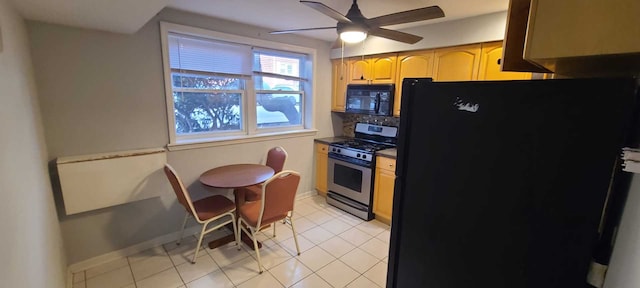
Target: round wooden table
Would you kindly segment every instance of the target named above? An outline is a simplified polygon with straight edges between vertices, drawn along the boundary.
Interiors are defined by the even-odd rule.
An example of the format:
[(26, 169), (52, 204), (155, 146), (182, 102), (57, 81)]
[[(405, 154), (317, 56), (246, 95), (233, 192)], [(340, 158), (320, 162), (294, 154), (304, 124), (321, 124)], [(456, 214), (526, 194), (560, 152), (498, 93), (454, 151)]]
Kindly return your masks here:
[[(244, 193), (241, 193), (242, 189), (235, 189), (255, 185), (261, 183), (267, 180), (275, 174), (274, 170), (268, 166), (257, 164), (234, 164), (217, 167), (209, 170), (200, 175), (199, 181), (204, 185), (216, 188), (234, 189), (234, 195), (236, 208), (236, 219), (238, 216), (239, 207), (243, 205), (245, 201)], [(212, 249), (234, 241), (235, 241), (233, 234), (212, 241), (208, 243), (209, 248)], [(242, 232), (241, 240), (253, 248), (253, 241)], [(258, 246), (261, 248), (262, 244), (258, 242)]]
[(231, 165), (227, 165), (211, 169), (201, 174), (199, 179), (202, 184), (212, 187), (219, 188), (236, 188), (245, 187), (261, 183), (267, 180), (274, 175), (274, 170), (268, 166), (257, 164), (235, 164)]

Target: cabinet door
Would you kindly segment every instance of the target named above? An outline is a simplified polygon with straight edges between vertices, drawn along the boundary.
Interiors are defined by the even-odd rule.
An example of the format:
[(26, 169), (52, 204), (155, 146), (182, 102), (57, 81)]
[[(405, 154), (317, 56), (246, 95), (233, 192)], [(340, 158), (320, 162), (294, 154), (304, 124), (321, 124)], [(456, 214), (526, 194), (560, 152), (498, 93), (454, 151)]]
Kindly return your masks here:
[(466, 81), (477, 80), (478, 70), (480, 59), (481, 44), (474, 44), (472, 45), (468, 45), (445, 48), (435, 50), (434, 63), (434, 73), (433, 71), (434, 80), (439, 81)]
[(371, 68), (369, 60), (365, 59), (358, 58), (349, 60), (349, 75), (348, 84), (368, 84), (371, 77)]
[(610, 73), (627, 71), (628, 75), (638, 74), (638, 53), (640, 53), (640, 18), (637, 13), (640, 9), (640, 1), (632, 0), (587, 1), (575, 0), (536, 0), (531, 2), (524, 51), (524, 59), (536, 63), (562, 75), (571, 76), (574, 72), (578, 75)]
[(345, 111), (346, 93), (346, 88), (348, 76), (348, 62), (338, 59), (332, 61), (332, 104), (331, 109), (332, 111), (343, 112)]
[(531, 5), (532, 0), (510, 0), (507, 15), (507, 22), (503, 47), (502, 70), (507, 71), (518, 71), (529, 72), (546, 73), (551, 71), (525, 60), (523, 57), (524, 47)]
[(428, 50), (426, 51), (419, 51), (404, 53), (400, 54), (397, 59), (396, 88), (394, 99), (394, 107), (393, 116), (400, 116), (401, 97), (402, 89), (402, 82), (404, 78), (421, 78), (432, 77), (434, 52), (433, 50)]
[(480, 68), (478, 76), (478, 80), (527, 80), (531, 79), (532, 74), (523, 72), (503, 72), (501, 68), (501, 61), (503, 53), (502, 41), (498, 42), (484, 43), (482, 45)]
[(376, 58), (370, 60), (371, 71), (371, 75), (369, 84), (395, 84), (396, 64), (396, 60), (397, 58), (395, 54), (392, 55), (382, 55)]
[(375, 182), (374, 187), (374, 204), (373, 211), (377, 219), (388, 224), (392, 223), (391, 222), (393, 203), (394, 186), (395, 178), (395, 160), (383, 157), (378, 157), (376, 168)]
[(328, 159), (328, 145), (320, 143), (315, 144), (316, 151), (315, 156), (316, 154), (316, 189), (321, 195), (326, 196), (327, 190), (327, 181)]

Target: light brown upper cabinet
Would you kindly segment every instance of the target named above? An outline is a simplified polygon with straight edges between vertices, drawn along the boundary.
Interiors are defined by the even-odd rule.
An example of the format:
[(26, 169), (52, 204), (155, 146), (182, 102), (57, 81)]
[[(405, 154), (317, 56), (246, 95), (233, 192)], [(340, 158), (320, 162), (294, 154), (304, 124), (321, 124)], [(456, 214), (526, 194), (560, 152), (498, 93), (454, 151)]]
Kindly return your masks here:
[(501, 69), (501, 65), (503, 50), (502, 41), (497, 42), (483, 43), (481, 51), (480, 64), (478, 76), (478, 80), (526, 80), (531, 79), (532, 75), (531, 73), (519, 72), (503, 72)]
[(478, 79), (478, 69), (480, 62), (481, 48), (481, 44), (473, 44), (471, 45), (467, 45), (436, 49), (434, 56), (434, 66), (433, 75), (434, 81), (469, 81)]
[(344, 112), (346, 107), (346, 84), (396, 84), (395, 93), (393, 115), (399, 117), (401, 108), (402, 84), (404, 78), (432, 78), (436, 81), (464, 81), (487, 80), (526, 80), (534, 78), (545, 79), (553, 78), (552, 74), (534, 74), (527, 72), (504, 72), (501, 68), (503, 53), (502, 41), (458, 46), (435, 49), (410, 51), (388, 54), (372, 55), (364, 57), (355, 57), (342, 61), (338, 59), (332, 60), (332, 111)]
[(373, 57), (365, 58), (351, 58), (349, 62), (349, 75), (348, 84), (391, 84), (395, 83), (396, 61), (397, 57), (395, 53), (393, 54), (387, 54), (377, 55)]
[(348, 79), (348, 84), (367, 84), (371, 77), (371, 63), (370, 59), (354, 58), (349, 60), (348, 65), (349, 72)]
[(396, 89), (394, 99), (394, 106), (393, 115), (399, 117), (400, 113), (402, 86), (402, 82), (404, 78), (421, 78), (432, 77), (433, 69), (434, 50), (422, 50), (420, 51), (414, 51), (402, 53), (399, 54), (397, 60), (397, 67), (396, 78), (397, 76)]
[(343, 61), (340, 59), (336, 59), (332, 61), (332, 102), (331, 110), (338, 112), (344, 112), (346, 104), (346, 88), (348, 77), (347, 75), (348, 71), (348, 60)]

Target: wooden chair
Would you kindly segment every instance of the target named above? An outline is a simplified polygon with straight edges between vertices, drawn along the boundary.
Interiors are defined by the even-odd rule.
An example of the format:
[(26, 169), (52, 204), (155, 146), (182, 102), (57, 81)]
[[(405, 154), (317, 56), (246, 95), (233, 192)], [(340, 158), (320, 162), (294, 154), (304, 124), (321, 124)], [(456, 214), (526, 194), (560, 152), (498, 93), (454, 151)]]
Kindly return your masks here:
[[(294, 171), (288, 170), (284, 170), (274, 175), (262, 185), (260, 201), (248, 202), (239, 207), (238, 216), (238, 235), (241, 229), (246, 232), (253, 241), (254, 247), (256, 252), (259, 269), (259, 273), (263, 273), (263, 268), (255, 234), (262, 228), (271, 224), (275, 225), (275, 222), (283, 220), (291, 225), (298, 255), (300, 255), (299, 244), (298, 246), (297, 235), (293, 221), (293, 213), (295, 196), (300, 180), (300, 174)], [(274, 228), (274, 237), (275, 235), (275, 227)]]
[[(272, 148), (268, 151), (265, 165), (273, 168), (276, 174), (282, 171), (285, 163), (288, 156), (287, 152), (281, 146), (277, 146)], [(245, 201), (255, 201), (259, 200), (261, 196), (262, 184), (239, 188), (235, 191), (237, 195), (244, 195)]]
[[(164, 171), (168, 178), (180, 204), (185, 208), (186, 212), (177, 243), (179, 245), (188, 219), (192, 217), (202, 226), (198, 241), (193, 258), (192, 263), (196, 262), (197, 257), (202, 241), (204, 235), (210, 232), (218, 229), (230, 223), (233, 224), (234, 233), (236, 244), (240, 247), (235, 218), (235, 213), (236, 207), (234, 202), (221, 195), (210, 196), (193, 202), (188, 192), (185, 188), (181, 180), (173, 168), (169, 164), (165, 164)], [(210, 223), (226, 216), (230, 219), (220, 223), (215, 226), (208, 229), (206, 228)]]

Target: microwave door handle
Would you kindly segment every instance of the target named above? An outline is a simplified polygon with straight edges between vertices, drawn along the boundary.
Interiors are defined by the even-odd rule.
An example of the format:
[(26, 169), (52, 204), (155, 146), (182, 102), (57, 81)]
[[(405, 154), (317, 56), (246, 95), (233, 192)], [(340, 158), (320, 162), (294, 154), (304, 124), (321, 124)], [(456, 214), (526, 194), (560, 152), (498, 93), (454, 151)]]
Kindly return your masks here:
[(379, 114), (380, 106), (380, 93), (378, 93), (380, 92), (376, 93), (375, 102), (375, 114)]

